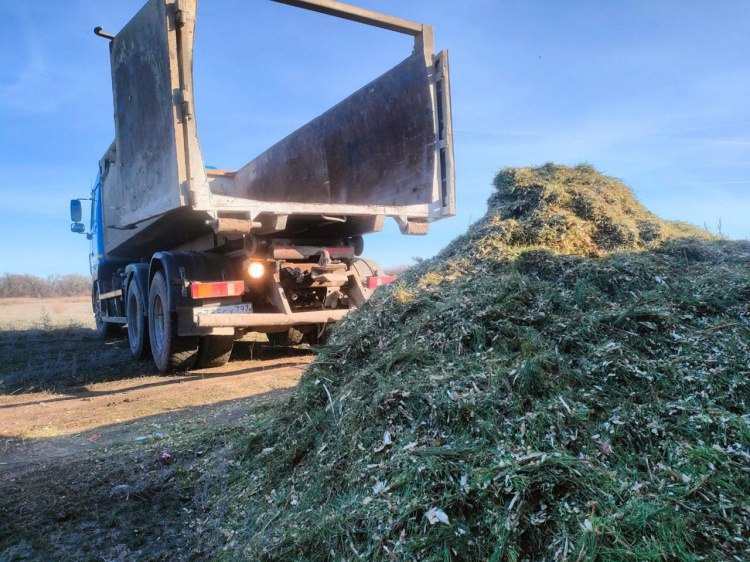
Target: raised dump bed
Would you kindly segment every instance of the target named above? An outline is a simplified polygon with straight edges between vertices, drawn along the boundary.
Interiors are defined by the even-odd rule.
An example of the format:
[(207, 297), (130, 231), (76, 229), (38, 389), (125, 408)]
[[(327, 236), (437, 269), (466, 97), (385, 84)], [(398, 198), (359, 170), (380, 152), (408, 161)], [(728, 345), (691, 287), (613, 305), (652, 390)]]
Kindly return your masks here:
[[(402, 62), (236, 170), (206, 170), (200, 146), (194, 105), (192, 68), (197, 0), (150, 0), (116, 36), (96, 31), (110, 40), (116, 138), (100, 162), (99, 178), (92, 192), (91, 240), (92, 300), (98, 328), (104, 336), (127, 323), (130, 348), (137, 359), (151, 353), (159, 370), (221, 365), (229, 358), (235, 337), (249, 330), (263, 332), (276, 343), (321, 342), (327, 326), (363, 303), (376, 287), (391, 280), (374, 262), (362, 258), (363, 235), (380, 230), (386, 217), (395, 218), (404, 234), (425, 234), (431, 221), (454, 215), (453, 158), (447, 52), (434, 55), (432, 27), (326, 0), (278, 0), (287, 4), (412, 35), (415, 48)], [(80, 200), (71, 206), (74, 232), (82, 232)]]
[(431, 27), (328, 2), (287, 2), (415, 35), (415, 49), (405, 60), (235, 171), (206, 171), (200, 145), (194, 105), (192, 72), (196, 1), (150, 0), (111, 41), (112, 82), (115, 105), (116, 140), (103, 158), (101, 169), (105, 252), (113, 257), (130, 258), (163, 249), (165, 244), (177, 246), (208, 233), (237, 232), (276, 236), (323, 238), (360, 235), (381, 229), (384, 217), (394, 217), (406, 234), (426, 233), (429, 222), (454, 214), (453, 163), (447, 52), (433, 55)]

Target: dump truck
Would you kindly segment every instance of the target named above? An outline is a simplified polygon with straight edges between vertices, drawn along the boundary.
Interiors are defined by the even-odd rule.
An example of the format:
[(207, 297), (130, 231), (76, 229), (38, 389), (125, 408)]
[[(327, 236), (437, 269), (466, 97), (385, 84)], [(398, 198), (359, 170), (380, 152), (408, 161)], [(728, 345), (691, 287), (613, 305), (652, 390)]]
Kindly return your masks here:
[(414, 36), (414, 49), (403, 61), (236, 170), (215, 170), (205, 165), (198, 136), (193, 83), (193, 55), (197, 0), (149, 0), (118, 34), (109, 34), (97, 27), (94, 32), (109, 41), (116, 138), (101, 158), (92, 192), (90, 226), (82, 224), (82, 198), (71, 201), (71, 230), (89, 238), (93, 309), (97, 330), (103, 337), (126, 327), (131, 352), (138, 360), (151, 355), (159, 371), (219, 366), (228, 361), (234, 341), (245, 332), (263, 332), (274, 343), (319, 342), (329, 325), (363, 304), (376, 287), (390, 280), (374, 262), (363, 257), (365, 235), (380, 231), (386, 218), (395, 219), (404, 235), (426, 235), (431, 222), (455, 215), (452, 127), (447, 51), (434, 53), (432, 27), (330, 0), (273, 0), (282, 4)]

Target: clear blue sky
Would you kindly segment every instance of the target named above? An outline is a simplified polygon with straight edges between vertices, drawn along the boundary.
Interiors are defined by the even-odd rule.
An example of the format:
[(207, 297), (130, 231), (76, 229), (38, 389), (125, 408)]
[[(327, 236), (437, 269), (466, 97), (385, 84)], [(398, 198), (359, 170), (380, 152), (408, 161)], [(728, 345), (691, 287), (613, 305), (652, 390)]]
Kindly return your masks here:
[[(642, 1), (627, 2), (495, 0), (359, 0), (359, 5), (435, 25), (437, 48), (448, 48), (451, 59), (458, 216), (435, 224), (427, 238), (401, 237), (394, 224), (366, 240), (367, 254), (387, 266), (410, 262), (413, 256), (429, 257), (483, 214), (495, 171), (506, 166), (589, 162), (605, 173), (623, 179), (647, 206), (662, 216), (708, 226), (734, 238), (750, 238), (750, 1)], [(96, 24), (116, 33), (140, 7), (142, 0), (0, 0), (0, 272), (81, 273), (87, 272), (87, 240), (69, 232), (68, 200), (88, 196), (98, 160), (114, 137), (107, 42), (91, 33)], [(409, 38), (262, 0), (201, 0), (196, 38), (196, 113), (206, 162), (225, 169), (239, 166), (407, 56), (412, 45)]]

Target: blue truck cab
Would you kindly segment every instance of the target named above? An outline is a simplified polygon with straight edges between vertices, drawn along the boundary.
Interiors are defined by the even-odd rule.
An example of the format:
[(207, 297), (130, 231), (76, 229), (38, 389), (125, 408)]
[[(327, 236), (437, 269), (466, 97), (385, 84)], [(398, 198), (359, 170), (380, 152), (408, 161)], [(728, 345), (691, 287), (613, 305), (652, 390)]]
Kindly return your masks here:
[[(89, 266), (92, 279), (92, 306), (94, 313), (97, 331), (102, 335), (111, 334), (120, 327), (116, 324), (112, 324), (102, 321), (102, 316), (110, 316), (119, 315), (115, 310), (113, 315), (102, 311), (100, 295), (104, 293), (99, 284), (100, 273), (109, 277), (113, 271), (125, 264), (119, 260), (107, 260), (105, 252), (103, 216), (101, 190), (102, 190), (101, 171), (100, 171), (91, 192), (91, 197), (70, 200), (71, 232), (85, 235), (89, 242)], [(91, 201), (88, 231), (82, 220), (83, 216), (82, 201)]]
[[(101, 174), (98, 172), (96, 180), (91, 192), (91, 197), (87, 199), (73, 199), (70, 203), (71, 223), (71, 232), (85, 234), (90, 243), (89, 264), (91, 273), (95, 278), (98, 267), (104, 260), (104, 244), (102, 222), (101, 195)], [(89, 226), (87, 233), (86, 226), (81, 222), (82, 216), (82, 207), (81, 200), (91, 200)]]

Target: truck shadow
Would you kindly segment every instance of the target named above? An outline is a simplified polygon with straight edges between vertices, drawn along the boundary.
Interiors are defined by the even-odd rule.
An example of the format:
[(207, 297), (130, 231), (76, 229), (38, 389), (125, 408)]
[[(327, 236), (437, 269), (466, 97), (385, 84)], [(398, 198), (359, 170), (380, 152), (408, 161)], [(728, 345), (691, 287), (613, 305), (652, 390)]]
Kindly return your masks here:
[(177, 447), (184, 429), (182, 424), (187, 420), (204, 430), (213, 427), (242, 423), (242, 418), (249, 414), (251, 405), (280, 399), (290, 393), (292, 389), (274, 389), (242, 398), (229, 399), (207, 404), (187, 407), (171, 411), (149, 415), (117, 423), (91, 427), (73, 434), (49, 437), (22, 438), (10, 435), (0, 435), (0, 473), (48, 465), (67, 457), (82, 453), (119, 445), (139, 446), (145, 449)]
[(154, 369), (145, 362), (133, 361), (125, 336), (102, 341), (94, 330), (75, 326), (25, 330), (0, 331), (0, 356), (2, 360), (2, 370), (0, 374), (0, 395), (52, 391), (91, 383), (125, 379), (152, 373)]
[[(161, 375), (156, 369), (150, 359), (138, 361), (132, 357), (124, 330), (121, 336), (102, 340), (94, 330), (76, 326), (26, 330), (10, 330), (0, 331), (0, 397), (6, 395), (65, 391), (74, 394), (87, 393), (85, 386), (94, 383), (110, 382), (148, 376), (161, 376), (164, 380), (151, 384), (156, 385), (171, 384), (177, 380), (185, 380), (186, 373)], [(293, 362), (297, 358), (313, 354), (311, 350), (305, 349), (274, 347), (257, 343), (237, 342), (231, 360), (270, 360), (288, 358)], [(227, 376), (232, 374), (232, 362), (219, 371), (215, 369), (195, 372), (197, 377)], [(247, 372), (247, 367), (236, 371)]]
[[(218, 379), (285, 368), (307, 367), (309, 361), (297, 361), (291, 360), (282, 362), (276, 361), (271, 365), (261, 365), (249, 368), (245, 367), (229, 370), (224, 369), (220, 372), (202, 372), (198, 371), (169, 376), (164, 376), (162, 380), (113, 389), (101, 390), (93, 390), (83, 387), (74, 387), (64, 388), (66, 395), (62, 396), (55, 396), (50, 398), (6, 404), (0, 404), (0, 410), (9, 409), (34, 405), (45, 404), (113, 395), (124, 395), (136, 390), (163, 387), (174, 385), (181, 385), (192, 381)], [(232, 367), (230, 362), (227, 367)]]

